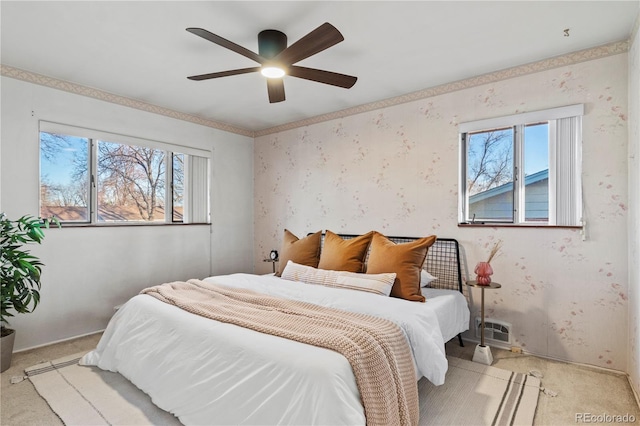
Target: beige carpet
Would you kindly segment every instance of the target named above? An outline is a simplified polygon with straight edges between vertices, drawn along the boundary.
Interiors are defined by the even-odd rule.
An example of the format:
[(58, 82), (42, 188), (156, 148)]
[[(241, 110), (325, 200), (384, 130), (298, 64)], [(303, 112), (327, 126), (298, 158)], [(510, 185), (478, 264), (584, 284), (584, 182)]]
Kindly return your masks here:
[[(431, 385), (425, 378), (419, 382), (420, 404), (420, 425), (532, 425), (538, 400), (540, 382), (537, 378), (456, 358), (450, 357), (446, 383), (438, 387)], [(77, 362), (82, 353), (29, 367), (25, 372), (38, 392), (66, 425), (168, 425), (181, 424), (174, 416), (154, 406), (149, 397), (117, 373), (106, 372), (94, 367), (79, 366)]]

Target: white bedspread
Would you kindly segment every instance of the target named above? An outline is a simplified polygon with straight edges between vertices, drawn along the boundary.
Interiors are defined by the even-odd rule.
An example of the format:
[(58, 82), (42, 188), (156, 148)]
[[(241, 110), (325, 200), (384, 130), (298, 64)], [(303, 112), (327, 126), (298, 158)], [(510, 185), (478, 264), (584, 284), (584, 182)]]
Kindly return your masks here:
[(466, 299), (460, 291), (428, 288), (422, 288), (421, 292), (427, 299), (426, 303), (429, 309), (433, 309), (438, 317), (440, 328), (445, 342), (455, 337), (460, 333), (467, 330), (469, 325), (470, 313)]
[[(144, 295), (138, 295), (122, 306), (110, 322), (97, 348), (83, 357), (81, 363), (120, 373), (149, 395), (158, 407), (175, 414), (184, 424), (365, 424), (365, 418), (354, 376), (348, 361), (339, 353), (203, 318)], [(423, 304), (351, 290), (339, 289), (288, 281), (275, 277), (244, 274), (233, 275), (212, 277), (205, 280), (232, 287), (247, 288), (264, 293), (387, 318), (400, 326), (410, 342), (419, 377), (424, 376), (436, 385), (443, 384), (447, 365), (439, 316), (449, 315), (435, 296)], [(458, 293), (450, 309), (467, 309), (465, 329), (468, 323), (468, 311), (464, 297)], [(447, 324), (446, 337), (453, 332)]]

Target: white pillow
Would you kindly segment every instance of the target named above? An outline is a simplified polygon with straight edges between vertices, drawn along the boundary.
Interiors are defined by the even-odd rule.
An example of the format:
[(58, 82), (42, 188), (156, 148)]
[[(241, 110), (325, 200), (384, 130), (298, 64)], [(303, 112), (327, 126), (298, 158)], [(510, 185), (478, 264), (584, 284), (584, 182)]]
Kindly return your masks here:
[(437, 277), (432, 276), (430, 273), (423, 269), (421, 271), (421, 276), (420, 285), (421, 287), (425, 287), (429, 286), (430, 282), (431, 282), (437, 279)]
[(324, 270), (298, 264), (289, 260), (282, 273), (281, 278), (293, 281), (297, 281), (312, 284), (363, 291), (385, 296), (389, 296), (396, 277), (396, 273), (366, 274), (343, 271)]

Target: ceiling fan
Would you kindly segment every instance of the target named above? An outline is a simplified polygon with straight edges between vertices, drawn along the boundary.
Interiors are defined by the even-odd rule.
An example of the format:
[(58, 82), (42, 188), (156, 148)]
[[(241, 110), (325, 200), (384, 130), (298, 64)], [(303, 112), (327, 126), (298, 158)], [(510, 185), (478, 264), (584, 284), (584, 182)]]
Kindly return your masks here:
[(260, 64), (259, 66), (191, 76), (186, 78), (198, 81), (260, 71), (267, 79), (268, 94), (270, 103), (285, 101), (284, 83), (282, 77), (287, 75), (345, 88), (350, 88), (357, 82), (357, 77), (311, 68), (293, 65), (298, 62), (322, 51), (344, 40), (342, 35), (332, 24), (324, 23), (291, 45), (287, 47), (287, 36), (280, 31), (271, 29), (262, 31), (258, 34), (259, 54), (201, 28), (186, 28), (189, 32), (242, 55)]

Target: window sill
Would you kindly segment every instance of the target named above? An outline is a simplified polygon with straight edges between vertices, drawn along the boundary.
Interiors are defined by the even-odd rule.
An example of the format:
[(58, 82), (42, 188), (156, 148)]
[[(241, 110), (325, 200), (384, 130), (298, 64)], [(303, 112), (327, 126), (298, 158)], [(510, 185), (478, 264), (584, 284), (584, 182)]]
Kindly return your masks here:
[(574, 229), (578, 230), (583, 229), (583, 226), (561, 226), (557, 225), (537, 224), (517, 224), (503, 223), (479, 222), (477, 223), (458, 223), (458, 228), (488, 228), (486, 227), (495, 228), (536, 228), (569, 229)]
[(210, 226), (210, 223), (156, 223), (134, 222), (128, 223), (98, 223), (100, 224), (92, 223), (61, 223), (61, 228), (100, 228), (123, 227), (142, 227), (140, 226), (149, 227), (172, 226)]

